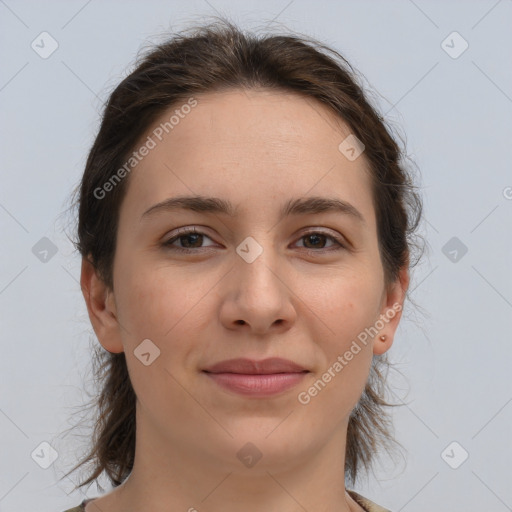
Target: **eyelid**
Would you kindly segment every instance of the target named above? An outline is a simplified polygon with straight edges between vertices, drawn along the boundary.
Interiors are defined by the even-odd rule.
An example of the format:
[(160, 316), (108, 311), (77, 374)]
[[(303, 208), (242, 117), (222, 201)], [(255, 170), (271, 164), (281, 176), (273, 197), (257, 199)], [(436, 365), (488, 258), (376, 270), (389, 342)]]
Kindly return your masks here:
[(305, 236), (309, 234), (321, 234), (335, 239), (340, 242), (348, 243), (347, 239), (340, 233), (332, 229), (312, 226), (309, 226), (302, 229), (299, 233), (299, 237)]
[(173, 231), (172, 236), (166, 237), (166, 239), (162, 242), (164, 246), (167, 245), (183, 236), (191, 234), (196, 234), (201, 235), (208, 238), (213, 241), (213, 238), (203, 231), (200, 230), (206, 228), (194, 226), (187, 226), (185, 227), (180, 227)]

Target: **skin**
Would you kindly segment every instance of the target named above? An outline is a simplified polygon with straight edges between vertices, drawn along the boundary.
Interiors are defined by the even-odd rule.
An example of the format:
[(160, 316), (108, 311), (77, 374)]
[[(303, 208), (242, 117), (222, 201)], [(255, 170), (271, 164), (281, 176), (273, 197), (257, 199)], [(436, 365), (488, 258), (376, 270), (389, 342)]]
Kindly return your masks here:
[[(386, 287), (378, 248), (376, 220), (365, 156), (349, 161), (337, 147), (351, 131), (322, 104), (292, 93), (263, 90), (231, 91), (195, 96), (199, 104), (134, 168), (120, 212), (112, 291), (105, 286), (87, 260), (83, 259), (81, 282), (92, 325), (102, 346), (111, 353), (124, 351), (137, 399), (137, 431), (135, 465), (131, 475), (119, 488), (87, 505), (86, 512), (189, 510), (208, 511), (363, 511), (346, 493), (343, 478), (348, 417), (362, 394), (374, 354), (382, 354), (390, 348), (401, 316), (399, 311), (306, 406), (297, 401), (298, 393), (308, 389), (349, 347), (365, 327), (371, 326), (395, 304), (403, 304), (410, 277), (405, 267), (396, 281)], [(266, 399), (241, 396), (222, 389), (200, 371), (210, 364), (236, 357), (262, 359), (275, 356), (293, 360), (311, 371), (296, 388)], [(230, 201), (239, 209), (236, 216), (179, 210), (155, 214), (141, 221), (141, 214), (156, 203), (180, 195), (216, 196)], [(279, 221), (278, 212), (286, 200), (311, 196), (336, 197), (352, 204), (363, 215), (365, 223), (336, 212), (294, 215)], [(160, 349), (160, 356), (146, 367), (133, 353), (144, 339), (149, 339)], [(264, 250), (251, 264), (237, 254), (236, 248), (250, 235)], [(178, 227), (194, 227), (206, 237), (181, 237), (172, 242), (175, 248), (191, 247), (195, 253), (181, 253), (161, 245), (175, 235)], [(252, 467), (245, 467), (235, 454), (250, 440), (264, 456)], [(340, 250), (331, 238), (317, 240), (304, 235), (318, 232), (344, 238), (346, 246)], [(170, 115), (175, 106), (164, 113), (141, 140)]]

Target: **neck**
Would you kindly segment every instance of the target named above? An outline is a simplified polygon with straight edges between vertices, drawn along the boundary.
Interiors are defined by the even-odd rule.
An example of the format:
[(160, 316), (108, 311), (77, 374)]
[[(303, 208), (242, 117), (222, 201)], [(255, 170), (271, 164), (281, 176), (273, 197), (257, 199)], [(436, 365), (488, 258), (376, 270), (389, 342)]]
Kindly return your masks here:
[[(192, 512), (227, 512), (275, 510), (282, 512), (313, 512), (318, 511), (351, 512), (363, 510), (347, 494), (344, 483), (346, 423), (323, 445), (311, 447), (310, 451), (299, 457), (291, 451), (286, 458), (272, 457), (271, 443), (264, 446), (265, 438), (261, 444), (263, 455), (253, 467), (245, 467), (236, 456), (237, 449), (224, 458), (192, 449), (177, 442), (170, 442), (168, 435), (162, 438), (161, 434), (144, 423), (137, 422), (137, 442), (134, 466), (129, 478), (112, 493), (104, 498), (106, 506), (100, 509), (108, 512), (150, 510), (157, 512), (176, 510)], [(170, 446), (168, 451), (162, 450), (162, 446)], [(243, 446), (245, 442), (241, 441), (236, 445)]]

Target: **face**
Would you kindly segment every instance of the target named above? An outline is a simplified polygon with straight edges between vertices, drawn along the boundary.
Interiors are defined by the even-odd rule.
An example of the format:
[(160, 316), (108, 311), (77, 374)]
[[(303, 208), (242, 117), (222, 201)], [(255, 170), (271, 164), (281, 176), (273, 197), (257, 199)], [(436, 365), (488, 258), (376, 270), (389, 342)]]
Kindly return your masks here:
[[(385, 288), (369, 175), (364, 153), (353, 161), (337, 149), (351, 130), (320, 104), (291, 93), (261, 90), (233, 91), (196, 96), (197, 106), (182, 110), (178, 122), (159, 139), (155, 134), (180, 105), (162, 115), (141, 140), (151, 137), (155, 145), (130, 173), (128, 190), (121, 204), (113, 275), (114, 289), (106, 292), (105, 310), (92, 321), (100, 342), (109, 352), (125, 352), (131, 380), (137, 396), (137, 436), (144, 436), (146, 444), (154, 443), (155, 453), (168, 451), (213, 462), (227, 470), (243, 467), (237, 457), (240, 449), (263, 454), (257, 470), (297, 463), (344, 436), (349, 415), (364, 389), (373, 355), (385, 352), (391, 346), (408, 277), (403, 271), (402, 280)], [(268, 377), (205, 372), (218, 362), (240, 358), (258, 361), (275, 357), (294, 362), (301, 369)], [(173, 207), (152, 207), (169, 199), (186, 196), (220, 199), (199, 204), (185, 201)], [(322, 201), (308, 202), (312, 197), (337, 201), (338, 207), (320, 208)], [(376, 325), (379, 332), (374, 336), (363, 333)]]

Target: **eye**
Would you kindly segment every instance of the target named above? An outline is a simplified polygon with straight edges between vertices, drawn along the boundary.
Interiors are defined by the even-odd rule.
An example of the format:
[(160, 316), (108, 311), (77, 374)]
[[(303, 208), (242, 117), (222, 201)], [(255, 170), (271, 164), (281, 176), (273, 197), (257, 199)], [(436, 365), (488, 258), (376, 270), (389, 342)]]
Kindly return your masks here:
[(345, 246), (339, 238), (321, 231), (311, 231), (302, 235), (299, 240), (303, 240), (306, 242), (303, 246), (304, 248), (314, 252), (318, 252), (320, 250), (325, 249), (325, 243), (329, 240), (334, 243), (329, 250), (336, 250), (345, 249)]
[[(203, 248), (202, 243), (205, 238), (212, 239), (205, 234), (196, 230), (195, 228), (186, 228), (178, 230), (178, 234), (163, 243), (163, 246), (175, 250), (185, 252), (194, 252), (194, 249)], [(176, 242), (180, 242), (182, 245), (182, 247), (176, 246), (173, 244)]]

